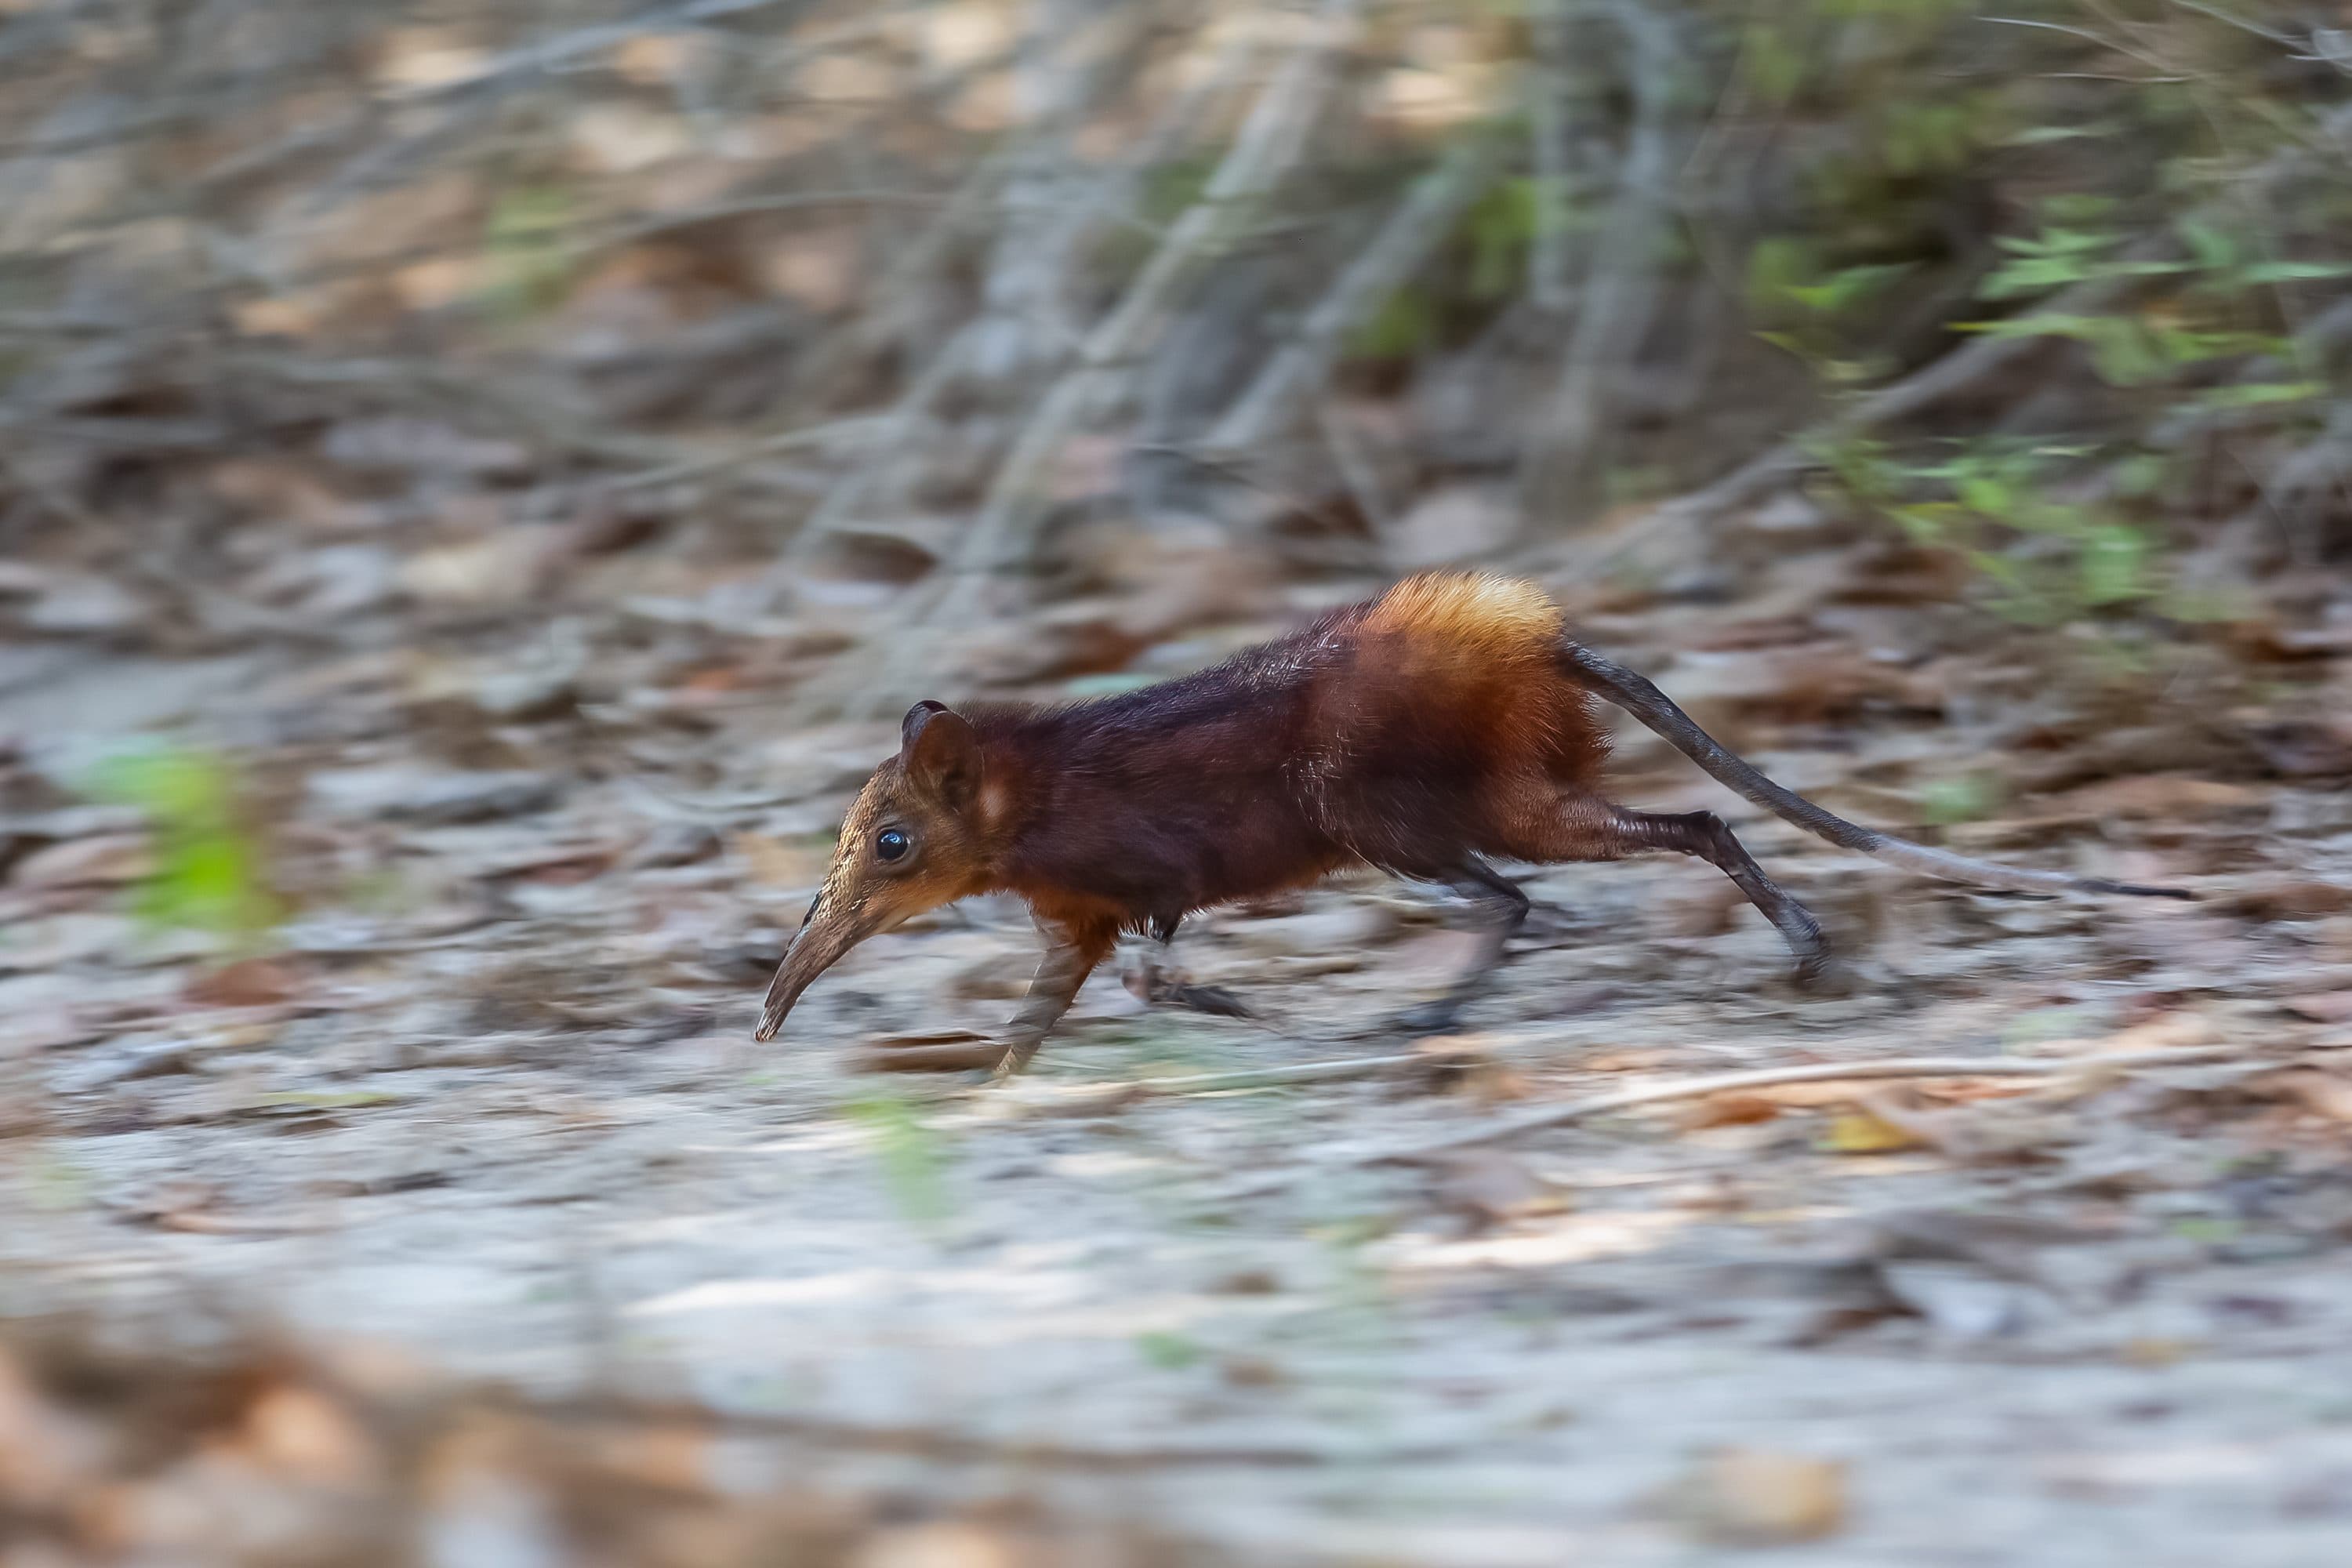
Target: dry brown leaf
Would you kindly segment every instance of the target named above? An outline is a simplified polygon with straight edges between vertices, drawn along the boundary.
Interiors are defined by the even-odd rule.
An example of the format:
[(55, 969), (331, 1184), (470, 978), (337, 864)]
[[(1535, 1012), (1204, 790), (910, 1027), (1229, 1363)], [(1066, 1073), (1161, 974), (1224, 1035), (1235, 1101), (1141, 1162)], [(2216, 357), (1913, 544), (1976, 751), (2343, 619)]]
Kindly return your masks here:
[(2226, 907), (2234, 912), (2266, 921), (2314, 920), (2352, 910), (2352, 887), (2309, 879), (2281, 879), (2266, 881), (2231, 896)]
[(2315, 1022), (2331, 1024), (2352, 1021), (2352, 989), (2305, 994), (2284, 999), (2283, 1005), (2292, 1013)]
[(2095, 820), (2117, 818), (2178, 818), (2259, 807), (2265, 800), (2261, 792), (2247, 786), (2213, 779), (2177, 774), (2147, 774), (2104, 780), (2064, 792), (2046, 803), (2046, 809)]
[(294, 965), (281, 959), (260, 957), (236, 961), (226, 965), (197, 973), (183, 988), (186, 999), (200, 1005), (222, 1007), (262, 1007), (278, 1005), (291, 1000), (301, 990), (304, 977)]
[(153, 861), (146, 835), (137, 833), (100, 835), (53, 844), (28, 855), (16, 863), (9, 879), (11, 885), (24, 889), (52, 889), (121, 885), (146, 876)]
[(2352, 1076), (2314, 1068), (2294, 1069), (2264, 1080), (2265, 1085), (2289, 1097), (2307, 1110), (2337, 1122), (2352, 1124)]
[(1523, 1075), (1494, 1057), (1491, 1038), (1475, 1033), (1427, 1037), (1415, 1043), (1412, 1051), (1420, 1059), (1412, 1074), (1426, 1092), (1459, 1094), (1482, 1104), (1492, 1105), (1524, 1099), (1529, 1090)]
[(1867, 1079), (1867, 1071), (1858, 1064), (1852, 1077), (1831, 1080), (1766, 1085), (1739, 1092), (1769, 1101), (1784, 1110), (1816, 1110), (1847, 1105), (1854, 1100), (1855, 1083)]
[(2335, 778), (2352, 772), (2352, 721), (2339, 717), (2327, 721), (2284, 721), (2250, 727), (2246, 736), (2274, 773), (2290, 779)]
[(1219, 1363), (1219, 1374), (1228, 1385), (1238, 1388), (1259, 1389), (1279, 1388), (1287, 1384), (1291, 1380), (1278, 1363), (1261, 1356), (1235, 1353), (1223, 1358)]
[(2013, 1085), (2002, 1084), (1999, 1093), (1972, 1092), (1970, 1086), (1958, 1086), (1953, 1096), (1968, 1102), (1968, 1108), (1935, 1109), (1931, 1100), (1916, 1089), (1892, 1085), (1863, 1093), (1856, 1102), (1866, 1116), (1908, 1137), (1916, 1146), (1931, 1149), (1954, 1160), (1973, 1163), (2021, 1157), (2068, 1139), (2077, 1131), (2075, 1122), (2062, 1114), (2036, 1113), (2012, 1102), (2024, 1094)]
[(36, 1513), (54, 1508), (95, 1471), (104, 1454), (100, 1436), (42, 1396), (16, 1357), (0, 1352), (0, 1508)]
[(378, 1477), (382, 1458), (366, 1433), (340, 1405), (312, 1389), (284, 1382), (265, 1391), (247, 1411), (243, 1434), (247, 1445), (265, 1466), (309, 1484), (353, 1489)]
[(1500, 1150), (1473, 1149), (1446, 1157), (1436, 1164), (1433, 1186), (1437, 1203), (1480, 1228), (1534, 1215), (1559, 1212), (1567, 1206), (1566, 1196), (1513, 1156)]
[(1959, 1161), (1979, 1158), (1985, 1150), (1962, 1113), (1933, 1111), (1925, 1108), (1917, 1092), (1896, 1085), (1862, 1093), (1856, 1101), (1862, 1113), (1908, 1139), (1912, 1144), (1927, 1148)]
[(1748, 1447), (1729, 1447), (1705, 1456), (1670, 1490), (1668, 1510), (1703, 1539), (1735, 1545), (1759, 1546), (1790, 1544), (1823, 1539), (1843, 1528), (1846, 1519), (1847, 1467), (1843, 1462), (1812, 1456)]
[(1017, 1568), (1022, 1559), (1013, 1543), (998, 1533), (967, 1523), (944, 1521), (885, 1529), (868, 1541), (854, 1558), (855, 1568)]
[(1723, 1126), (1754, 1124), (1773, 1120), (1781, 1113), (1782, 1102), (1770, 1095), (1752, 1091), (1717, 1094), (1695, 1102), (1681, 1114), (1680, 1126), (1687, 1131)]
[(551, 526), (507, 526), (483, 539), (425, 549), (410, 557), (398, 573), (401, 586), (418, 599), (431, 603), (472, 606), (519, 604), (545, 587), (560, 542), (559, 531)]
[(2038, 1042), (2033, 1048), (2034, 1055), (2094, 1057), (2161, 1049), (2195, 1047), (2217, 1043), (2221, 1037), (2220, 1026), (2211, 1016), (2195, 1008), (2177, 1008), (2161, 1011), (2137, 1023), (2105, 1035), (2061, 1038)]
[(708, 1487), (712, 1479), (712, 1435), (700, 1426), (677, 1422), (658, 1422), (606, 1430), (599, 1435), (596, 1456), (599, 1466), (646, 1486), (683, 1493)]
[(1665, 927), (1673, 935), (1694, 938), (1717, 937), (1732, 930), (1746, 904), (1745, 897), (1735, 885), (1720, 878), (1708, 878), (1702, 880), (1676, 882), (1656, 898), (1653, 907), (1663, 916)]

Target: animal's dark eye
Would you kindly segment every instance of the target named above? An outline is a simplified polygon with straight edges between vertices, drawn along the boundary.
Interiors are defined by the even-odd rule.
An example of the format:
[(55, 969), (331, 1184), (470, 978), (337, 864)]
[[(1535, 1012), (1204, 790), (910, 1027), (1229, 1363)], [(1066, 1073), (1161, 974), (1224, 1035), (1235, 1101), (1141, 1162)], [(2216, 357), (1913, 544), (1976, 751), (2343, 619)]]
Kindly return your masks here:
[(906, 855), (912, 845), (908, 836), (901, 830), (892, 828), (882, 831), (876, 839), (876, 851), (883, 861), (895, 861)]

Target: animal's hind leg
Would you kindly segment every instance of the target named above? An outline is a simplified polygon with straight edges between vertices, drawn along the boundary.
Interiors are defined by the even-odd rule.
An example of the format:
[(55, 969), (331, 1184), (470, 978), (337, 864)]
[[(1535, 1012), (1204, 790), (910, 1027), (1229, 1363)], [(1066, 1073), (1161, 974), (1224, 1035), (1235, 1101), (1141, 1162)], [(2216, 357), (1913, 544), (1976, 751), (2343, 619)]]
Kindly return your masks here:
[(1405, 1011), (1394, 1019), (1392, 1026), (1407, 1034), (1432, 1035), (1453, 1031), (1465, 1006), (1486, 990), (1501, 966), (1509, 939), (1527, 919), (1530, 905), (1523, 890), (1475, 857), (1465, 857), (1444, 880), (1456, 891), (1471, 899), (1480, 914), (1480, 946), (1472, 959), (1444, 995)]
[(1795, 976), (1802, 984), (1821, 980), (1832, 956), (1827, 940), (1816, 918), (1784, 889), (1768, 877), (1726, 824), (1712, 812), (1662, 815), (1619, 810), (1616, 814), (1625, 830), (1646, 847), (1690, 854), (1708, 861), (1723, 871), (1780, 931), (1795, 958)]
[(1150, 933), (1151, 947), (1140, 956), (1137, 969), (1124, 978), (1129, 989), (1147, 1004), (1172, 1005), (1213, 1016), (1252, 1019), (1257, 1016), (1233, 993), (1223, 988), (1195, 984), (1171, 960), (1171, 943), (1180, 921), (1179, 917), (1154, 920)]
[(1556, 805), (1549, 824), (1521, 824), (1514, 851), (1534, 860), (1611, 860), (1639, 853), (1668, 851), (1693, 855), (1720, 868), (1780, 932), (1795, 957), (1795, 976), (1802, 984), (1813, 983), (1826, 973), (1831, 954), (1827, 940), (1816, 918), (1766, 874), (1721, 819), (1710, 812), (1666, 815), (1632, 811), (1597, 798), (1572, 799)]

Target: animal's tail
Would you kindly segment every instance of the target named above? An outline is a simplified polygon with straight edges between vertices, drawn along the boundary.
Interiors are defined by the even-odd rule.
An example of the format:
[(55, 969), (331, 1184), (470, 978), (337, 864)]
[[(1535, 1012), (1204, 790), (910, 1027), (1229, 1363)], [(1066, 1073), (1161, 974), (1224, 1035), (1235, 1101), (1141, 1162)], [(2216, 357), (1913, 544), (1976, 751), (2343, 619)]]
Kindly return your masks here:
[(1570, 639), (1561, 639), (1560, 667), (1573, 682), (1626, 710), (1726, 786), (1787, 821), (1830, 842), (1924, 874), (1960, 883), (2041, 893), (2059, 891), (2187, 899), (2196, 896), (2184, 889), (2146, 886), (2005, 866), (1962, 857), (1872, 830), (1843, 819), (1777, 784), (1716, 741), (1649, 679)]

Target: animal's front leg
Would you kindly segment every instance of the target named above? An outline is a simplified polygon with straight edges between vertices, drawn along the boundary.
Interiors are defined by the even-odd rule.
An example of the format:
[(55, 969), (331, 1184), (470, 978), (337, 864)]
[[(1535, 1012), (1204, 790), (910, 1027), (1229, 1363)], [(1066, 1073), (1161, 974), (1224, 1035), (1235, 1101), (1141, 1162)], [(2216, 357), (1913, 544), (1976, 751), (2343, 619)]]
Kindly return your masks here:
[(1068, 1009), (1089, 973), (1110, 950), (1116, 936), (1115, 929), (1040, 922), (1039, 928), (1048, 945), (1020, 1006), (1006, 1031), (1006, 1049), (992, 1076), (1000, 1081), (1025, 1069), (1046, 1035)]
[(1175, 919), (1155, 920), (1150, 930), (1150, 946), (1141, 954), (1137, 969), (1125, 981), (1130, 992), (1148, 1004), (1177, 1006), (1214, 1016), (1252, 1019), (1256, 1015), (1233, 993), (1223, 988), (1194, 984), (1172, 961), (1172, 940), (1179, 923)]

